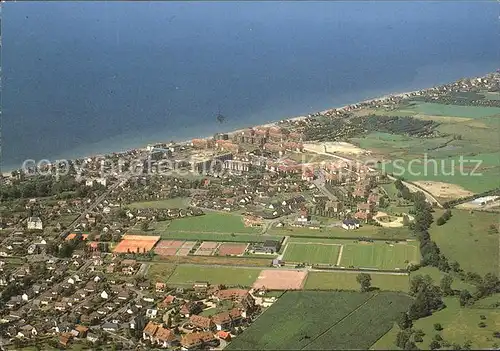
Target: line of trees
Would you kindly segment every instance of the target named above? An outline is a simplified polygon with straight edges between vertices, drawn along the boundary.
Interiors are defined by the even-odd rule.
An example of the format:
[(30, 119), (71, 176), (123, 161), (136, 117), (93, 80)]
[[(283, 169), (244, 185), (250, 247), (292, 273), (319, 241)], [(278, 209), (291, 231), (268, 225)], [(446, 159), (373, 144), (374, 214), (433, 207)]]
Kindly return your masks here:
[(444, 224), (451, 218), (452, 214), (450, 209), (448, 209), (437, 219), (436, 223), (439, 227), (440, 226)]

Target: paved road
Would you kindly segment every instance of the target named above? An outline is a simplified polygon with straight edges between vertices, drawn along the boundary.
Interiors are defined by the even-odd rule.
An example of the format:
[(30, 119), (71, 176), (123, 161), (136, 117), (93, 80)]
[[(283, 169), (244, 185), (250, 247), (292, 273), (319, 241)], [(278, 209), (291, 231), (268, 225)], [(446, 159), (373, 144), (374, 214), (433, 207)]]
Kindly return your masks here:
[(115, 189), (123, 183), (128, 178), (121, 178), (116, 183), (111, 186), (102, 194), (98, 198), (94, 200), (91, 205), (86, 208), (65, 230), (60, 233), (60, 238), (63, 239), (74, 230), (75, 226), (83, 220), (87, 214), (94, 210), (105, 198), (107, 196)]

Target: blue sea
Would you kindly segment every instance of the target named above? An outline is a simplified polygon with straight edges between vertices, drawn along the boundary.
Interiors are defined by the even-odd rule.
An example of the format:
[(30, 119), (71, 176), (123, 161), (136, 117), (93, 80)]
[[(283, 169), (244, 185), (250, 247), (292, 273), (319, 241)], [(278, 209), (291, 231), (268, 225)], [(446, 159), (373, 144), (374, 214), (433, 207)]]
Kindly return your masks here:
[[(419, 89), (451, 81), (462, 77), (482, 75), (500, 67), (498, 3), (481, 1), (295, 2), (6, 2), (2, 3), (2, 170), (19, 167), (24, 160), (70, 158), (143, 146), (150, 142), (186, 139), (300, 115), (391, 93)], [(220, 125), (215, 117), (219, 112), (226, 116), (226, 122)]]

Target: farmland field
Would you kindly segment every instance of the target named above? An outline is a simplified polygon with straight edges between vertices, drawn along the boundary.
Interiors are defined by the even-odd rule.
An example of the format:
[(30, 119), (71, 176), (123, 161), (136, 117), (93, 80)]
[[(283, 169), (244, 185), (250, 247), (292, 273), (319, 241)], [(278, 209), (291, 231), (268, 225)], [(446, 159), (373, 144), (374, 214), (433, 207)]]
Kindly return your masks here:
[(228, 349), (268, 350), (289, 349), (366, 349), (391, 328), (399, 313), (407, 309), (411, 300), (408, 296), (392, 293), (382, 293), (378, 294), (353, 292), (305, 292), (287, 292), (246, 330), (228, 346)]
[[(337, 289), (342, 290), (353, 290), (357, 291), (360, 289), (360, 285), (356, 280), (356, 276), (360, 273), (347, 271), (343, 272), (334, 271), (330, 272), (320, 272), (314, 271), (308, 273), (304, 288), (306, 290), (333, 290)], [(399, 275), (379, 273), (369, 273), (372, 279), (372, 287), (382, 290), (408, 292), (409, 280), (408, 275)]]
[[(494, 343), (499, 343), (492, 337), (493, 332), (497, 331), (500, 324), (500, 310), (496, 309), (464, 308), (460, 308), (458, 298), (445, 297), (443, 300), (447, 306), (442, 310), (434, 313), (430, 316), (420, 319), (414, 322), (414, 329), (422, 329), (425, 334), (422, 343), (416, 343), (420, 349), (429, 349), (429, 345), (435, 335), (440, 334), (442, 338), (451, 344), (456, 343), (463, 345), (468, 340), (472, 341), (471, 349), (491, 349)], [(372, 349), (386, 350), (387, 349), (395, 349), (394, 341), (399, 328), (395, 325), (392, 330), (385, 335), (372, 346)], [(435, 331), (433, 327), (434, 323), (440, 323), (444, 329), (439, 332)], [(487, 327), (481, 328), (477, 325), (483, 321)], [(480, 315), (485, 315), (486, 320), (481, 320)]]
[(220, 233), (254, 233), (260, 230), (258, 229), (244, 226), (241, 215), (226, 214), (210, 212), (203, 215), (172, 220), (167, 228), (168, 232), (173, 232), (177, 231), (184, 232), (197, 232)]
[(170, 285), (191, 285), (197, 281), (207, 281), (213, 284), (223, 284), (229, 286), (235, 286), (239, 285), (247, 287), (251, 286), (258, 276), (261, 270), (260, 268), (248, 268), (226, 267), (216, 267), (189, 265), (179, 265), (170, 276), (167, 282)]
[[(482, 275), (489, 272), (497, 272), (499, 264), (499, 234), (490, 232), (490, 225), (496, 225), (498, 228), (498, 214), (478, 211), (471, 212), (464, 210), (452, 210), (452, 216), (443, 226), (438, 226), (434, 222), (429, 230), (432, 240), (434, 240), (444, 255), (451, 261), (457, 261), (464, 270), (478, 273)], [(442, 211), (436, 211), (434, 215), (435, 219), (441, 215)]]
[(436, 103), (418, 102), (409, 108), (409, 110), (412, 110), (419, 114), (433, 115), (438, 116), (449, 116), (471, 118), (480, 118), (487, 117), (500, 114), (500, 108), (496, 107), (484, 107), (470, 106), (452, 105), (448, 105)]
[(367, 268), (392, 269), (398, 268), (402, 269), (406, 268), (408, 263), (418, 263), (420, 260), (419, 251), (416, 245), (404, 243), (395, 244), (392, 246), (388, 244), (378, 242), (376, 243), (353, 243), (344, 245), (340, 265), (344, 267)]
[(310, 244), (288, 243), (283, 258), (285, 262), (308, 263), (336, 264), (340, 250), (341, 245), (331, 244)]

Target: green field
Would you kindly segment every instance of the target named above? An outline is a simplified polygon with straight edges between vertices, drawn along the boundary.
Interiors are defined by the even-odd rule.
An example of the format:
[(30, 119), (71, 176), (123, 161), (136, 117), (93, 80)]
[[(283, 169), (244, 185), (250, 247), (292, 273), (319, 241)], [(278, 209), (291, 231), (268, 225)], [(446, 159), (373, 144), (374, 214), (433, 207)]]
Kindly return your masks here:
[(378, 294), (353, 292), (287, 292), (248, 328), (229, 345), (227, 349), (238, 350), (274, 350), (297, 349), (366, 349), (391, 328), (394, 321), (401, 312), (407, 309), (412, 299), (405, 295), (393, 293), (382, 293)]
[(170, 208), (184, 208), (188, 207), (189, 203), (189, 198), (179, 197), (175, 198), (162, 200), (152, 201), (136, 202), (128, 204), (127, 207), (140, 209), (147, 208), (167, 209)]
[(313, 229), (292, 227), (282, 228), (276, 227), (272, 228), (267, 231), (268, 234), (297, 237), (312, 237), (325, 238), (334, 237), (339, 238), (354, 239), (362, 237), (367, 238), (374, 238), (386, 240), (391, 239), (407, 239), (412, 237), (412, 235), (408, 228), (385, 228), (369, 225), (365, 225), (355, 230), (346, 230), (340, 227), (327, 227), (319, 229)]
[[(475, 192), (481, 192), (500, 186), (500, 170), (500, 108), (448, 105), (432, 103), (416, 102), (398, 110), (388, 111), (381, 109), (374, 109), (368, 111), (382, 116), (413, 116), (424, 119), (430, 119), (440, 124), (435, 128), (441, 135), (431, 138), (422, 138), (385, 133), (373, 132), (363, 137), (353, 138), (351, 142), (363, 148), (371, 150), (378, 154), (382, 154), (389, 162), (377, 166), (387, 173), (393, 173), (411, 181), (422, 180), (437, 181), (459, 185), (468, 190)], [(475, 166), (475, 160), (483, 162), (475, 173), (482, 173), (479, 177), (471, 176), (470, 172)], [(424, 166), (424, 153), (428, 160), (437, 160), (437, 168), (431, 162)], [(460, 163), (460, 155), (466, 160), (463, 169), (465, 174), (461, 174)], [(392, 162), (398, 158), (397, 166)]]
[(147, 278), (153, 282), (153, 283), (158, 282), (165, 282), (168, 278), (174, 271), (176, 267), (176, 265), (175, 264), (167, 263), (163, 263), (161, 264), (149, 264), (149, 266), (147, 272)]
[[(209, 233), (255, 233), (260, 230), (257, 228), (245, 227), (242, 220), (242, 216), (238, 215), (210, 212), (200, 216), (188, 217), (165, 222), (169, 226), (165, 227), (163, 223), (164, 230), (170, 232), (194, 232), (198, 233), (202, 232)], [(161, 226), (157, 228), (161, 231)]]
[(431, 115), (438, 116), (449, 116), (471, 118), (480, 118), (492, 116), (496, 115), (500, 115), (500, 108), (496, 107), (482, 107), (472, 106), (450, 105), (436, 103), (418, 102), (414, 104), (414, 105), (407, 109), (415, 112), (419, 114)]
[(249, 287), (255, 282), (262, 268), (247, 268), (227, 267), (217, 266), (211, 267), (207, 266), (187, 265), (178, 265), (170, 276), (167, 282), (170, 285), (191, 285), (198, 281), (207, 281), (213, 284), (223, 284), (229, 286), (237, 286), (239, 285)]
[(393, 269), (405, 269), (409, 263), (416, 263), (420, 262), (419, 250), (416, 245), (405, 243), (399, 243), (392, 246), (383, 242), (378, 242), (374, 243), (353, 243), (345, 244), (342, 253), (340, 264), (343, 267), (366, 268)]
[[(417, 275), (428, 275), (432, 278), (435, 285), (439, 285), (440, 282), (443, 276), (447, 275), (435, 267), (425, 266), (427, 267), (422, 267), (415, 271), (411, 272), (411, 278)], [(457, 290), (463, 290), (465, 289), (472, 293), (476, 290), (475, 286), (467, 283), (459, 279), (459, 277), (451, 275), (453, 278), (452, 289)]]
[[(452, 216), (443, 226), (438, 226), (434, 222), (429, 230), (432, 240), (434, 240), (444, 255), (451, 261), (457, 261), (464, 270), (478, 273), (482, 275), (489, 272), (498, 272), (499, 260), (499, 234), (489, 234), (489, 226), (493, 224), (498, 226), (498, 214), (478, 211), (471, 212), (464, 210), (459, 210), (453, 209)], [(441, 215), (442, 211), (436, 211), (434, 215), (435, 219)]]
[[(330, 272), (320, 272), (314, 271), (308, 273), (304, 287), (304, 290), (353, 290), (357, 291), (360, 289), (360, 285), (356, 280), (356, 276), (360, 273), (347, 271), (343, 272), (334, 271)], [(399, 275), (379, 273), (369, 273), (372, 279), (372, 287), (382, 290), (408, 292), (409, 280), (408, 275)]]
[(230, 234), (208, 233), (182, 232), (165, 232), (161, 234), (162, 239), (182, 240), (195, 241), (214, 241), (237, 242), (243, 242), (247, 243), (254, 242), (264, 242), (267, 240), (275, 240), (280, 241), (284, 238), (281, 236), (277, 236), (254, 234), (236, 234), (232, 235)]
[[(414, 329), (422, 329), (425, 334), (422, 343), (416, 343), (420, 349), (429, 349), (429, 345), (435, 335), (440, 334), (443, 339), (451, 344), (456, 343), (463, 345), (468, 340), (472, 341), (471, 349), (486, 349), (491, 348), (495, 343), (499, 344), (499, 341), (492, 336), (493, 332), (499, 331), (500, 323), (500, 310), (471, 308), (461, 308), (457, 298), (443, 298), (447, 308), (434, 313), (431, 316), (420, 319), (414, 322)], [(395, 325), (392, 330), (375, 343), (371, 348), (379, 350), (396, 349), (394, 342), (399, 328)], [(444, 329), (439, 332), (435, 331), (433, 327), (434, 323), (440, 323)], [(484, 322), (487, 326), (481, 329), (478, 325), (479, 322)], [(485, 320), (480, 319), (481, 315), (487, 316)]]
[(341, 245), (331, 244), (310, 244), (288, 243), (283, 258), (284, 262), (309, 263), (329, 264), (336, 265)]
[[(430, 181), (436, 181), (455, 184), (459, 185), (466, 189), (477, 193), (496, 188), (500, 186), (500, 157), (498, 153), (487, 153), (485, 154), (477, 154), (473, 156), (462, 155), (443, 159), (434, 159), (429, 156), (426, 159), (421, 157), (413, 160), (415, 162), (401, 160), (397, 163), (391, 162), (378, 165), (383, 172), (400, 176), (409, 181), (425, 180)], [(476, 171), (475, 166), (477, 162), (481, 162), (479, 167)], [(461, 170), (460, 161), (463, 165)]]

